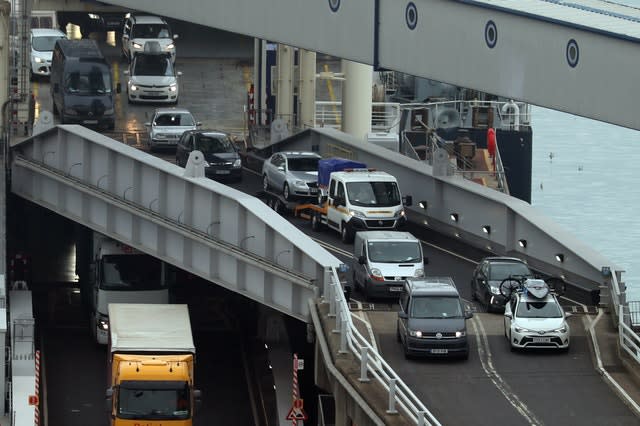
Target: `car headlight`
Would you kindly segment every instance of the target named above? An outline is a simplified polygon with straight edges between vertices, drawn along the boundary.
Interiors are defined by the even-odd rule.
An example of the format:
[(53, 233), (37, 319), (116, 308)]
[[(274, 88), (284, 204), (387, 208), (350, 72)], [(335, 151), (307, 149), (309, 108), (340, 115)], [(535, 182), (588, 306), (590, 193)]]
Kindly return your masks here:
[(240, 168), (241, 166), (241, 159), (236, 159), (234, 162), (232, 167), (235, 168)]
[(140, 44), (136, 42), (132, 42), (132, 48), (135, 49), (142, 49), (143, 46)]
[(492, 285), (490, 285), (490, 289), (491, 293), (496, 295), (500, 294), (500, 290), (498, 286)]
[(516, 326), (515, 325), (514, 330), (515, 332), (520, 333), (527, 333), (532, 331), (530, 330), (522, 327)]
[(302, 187), (306, 187), (307, 186), (305, 181), (299, 180), (295, 180), (293, 183), (294, 186)]
[(424, 276), (424, 269), (420, 268), (418, 269), (416, 269), (414, 273), (414, 277), (419, 278)]
[(43, 59), (39, 57), (35, 57), (34, 60), (37, 63), (43, 63), (44, 61)]
[(350, 210), (349, 212), (350, 216), (360, 217), (361, 218), (365, 218), (366, 216), (363, 212), (355, 210)]
[(175, 48), (175, 47), (174, 43), (171, 43), (165, 47), (167, 48), (165, 49), (170, 50)]
[(130, 91), (137, 91), (138, 89), (136, 85), (132, 84), (130, 86)]
[(406, 211), (402, 210), (399, 212), (399, 216), (401, 217), (405, 216), (405, 212)]
[(70, 115), (78, 115), (77, 111), (75, 109), (71, 108), (67, 108), (64, 110), (65, 114)]
[(374, 280), (379, 281), (384, 281), (384, 277), (381, 272), (378, 268), (372, 268), (370, 274), (370, 275)]
[(170, 85), (169, 90), (171, 92), (176, 92), (177, 90), (177, 86), (175, 83)]
[(99, 20), (100, 18), (100, 16), (96, 14), (90, 13), (88, 13), (88, 17), (91, 19), (95, 20)]
[(566, 327), (568, 326), (564, 325), (558, 329), (552, 330), (552, 332), (559, 333), (566, 333), (568, 328)]
[(463, 337), (466, 336), (466, 331), (456, 331), (455, 336), (457, 338)]
[(410, 336), (415, 337), (421, 338), (422, 336), (422, 332), (418, 330), (411, 330), (409, 329), (408, 331)]

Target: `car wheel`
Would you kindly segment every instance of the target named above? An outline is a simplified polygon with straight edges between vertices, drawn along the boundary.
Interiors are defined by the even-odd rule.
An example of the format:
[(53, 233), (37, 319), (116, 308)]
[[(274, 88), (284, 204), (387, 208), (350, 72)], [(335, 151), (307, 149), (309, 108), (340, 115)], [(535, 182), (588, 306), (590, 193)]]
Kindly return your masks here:
[(401, 335), (399, 329), (399, 328), (397, 325), (396, 332), (396, 338), (397, 342), (402, 342)]
[(487, 298), (485, 305), (487, 314), (488, 313), (491, 313), (493, 311), (491, 305), (491, 297)]
[(268, 191), (269, 189), (269, 181), (267, 175), (263, 175), (263, 189), (264, 191)]
[(509, 330), (508, 336), (508, 340), (511, 352), (515, 352), (517, 348), (513, 345), (511, 336), (511, 332)]
[(283, 195), (285, 199), (285, 200), (289, 201), (291, 200), (291, 196), (289, 187), (288, 183), (285, 182), (283, 189)]
[(403, 344), (404, 356), (407, 360), (411, 359), (412, 357), (410, 353), (406, 344)]
[(355, 288), (359, 290), (360, 288), (361, 287), (356, 278), (356, 274), (354, 270), (352, 273), (352, 281)]
[(311, 224), (312, 230), (316, 231), (317, 232), (321, 231), (323, 229), (323, 225), (321, 221), (321, 218), (319, 213), (314, 212), (312, 215), (311, 220)]
[(362, 290), (364, 297), (366, 301), (369, 301), (370, 297), (370, 284), (368, 280), (366, 279), (365, 279), (363, 284), (362, 285)]
[(343, 222), (341, 228), (341, 238), (342, 242), (348, 244), (353, 242), (353, 238), (354, 238), (353, 232), (349, 230), (347, 224)]

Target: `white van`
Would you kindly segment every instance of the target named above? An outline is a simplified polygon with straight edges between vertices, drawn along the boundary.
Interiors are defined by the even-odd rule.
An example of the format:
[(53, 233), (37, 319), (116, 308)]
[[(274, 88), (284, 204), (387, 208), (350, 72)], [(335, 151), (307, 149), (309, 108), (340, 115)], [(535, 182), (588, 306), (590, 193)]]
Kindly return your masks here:
[(424, 276), (424, 265), (429, 262), (423, 255), (422, 246), (419, 240), (409, 232), (387, 231), (365, 231), (356, 233), (354, 247), (354, 258), (353, 277), (354, 285), (357, 289), (361, 289), (367, 299), (371, 297), (386, 298), (399, 296), (403, 289), (403, 285), (406, 278), (419, 278)]

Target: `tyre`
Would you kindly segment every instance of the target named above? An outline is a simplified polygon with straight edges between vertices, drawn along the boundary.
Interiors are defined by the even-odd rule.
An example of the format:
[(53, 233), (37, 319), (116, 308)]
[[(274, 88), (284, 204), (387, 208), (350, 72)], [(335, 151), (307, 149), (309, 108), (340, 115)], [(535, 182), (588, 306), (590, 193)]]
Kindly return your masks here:
[(264, 191), (268, 191), (270, 186), (269, 183), (267, 175), (263, 175), (263, 189)]
[(364, 283), (362, 285), (362, 291), (364, 296), (364, 300), (369, 301), (370, 297), (370, 291), (369, 289), (370, 285), (368, 281), (368, 280), (365, 279)]
[(311, 222), (311, 226), (314, 231), (318, 232), (322, 230), (322, 224), (321, 219), (319, 213), (313, 213), (312, 215)]
[(400, 333), (398, 326), (396, 329), (396, 338), (397, 342), (402, 342), (401, 336)]
[(353, 242), (354, 236), (353, 232), (349, 230), (347, 224), (343, 222), (341, 228), (341, 238), (342, 242), (348, 244)]
[(472, 279), (471, 284), (471, 297), (473, 301), (478, 301), (478, 297), (477, 296), (475, 287), (474, 282)]
[(288, 183), (285, 182), (284, 186), (283, 187), (283, 195), (285, 199), (285, 200), (289, 201), (291, 200), (291, 196), (289, 187)]

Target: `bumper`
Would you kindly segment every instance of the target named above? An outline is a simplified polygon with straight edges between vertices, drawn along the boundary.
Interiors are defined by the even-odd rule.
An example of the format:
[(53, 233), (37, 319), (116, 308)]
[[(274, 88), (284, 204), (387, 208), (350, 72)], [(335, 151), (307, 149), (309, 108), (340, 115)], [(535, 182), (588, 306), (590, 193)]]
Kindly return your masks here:
[(31, 69), (33, 74), (39, 76), (50, 76), (51, 71), (50, 67), (51, 67), (50, 61), (49, 63), (41, 63), (31, 62)]
[(74, 116), (64, 115), (64, 122), (67, 124), (79, 124), (87, 126), (108, 127), (113, 127), (115, 123), (115, 117), (112, 116), (108, 117), (102, 117), (98, 118), (94, 117), (78, 116)]
[(214, 179), (231, 179), (236, 180), (241, 179), (242, 175), (242, 168), (220, 168), (209, 167), (205, 168), (205, 176)]
[(173, 103), (177, 102), (178, 98), (178, 91), (172, 92), (168, 90), (162, 90), (150, 91), (141, 89), (134, 91), (129, 91), (128, 97), (131, 102), (150, 103)]
[(377, 281), (367, 280), (367, 293), (369, 297), (378, 298), (398, 298), (402, 291), (403, 287), (403, 281)]
[(517, 348), (561, 349), (565, 349), (569, 347), (570, 341), (569, 333), (549, 333), (541, 335), (539, 334), (529, 332), (523, 333), (517, 333), (512, 328), (511, 335), (511, 342), (512, 347)]
[(469, 354), (469, 347), (467, 337), (454, 338), (448, 339), (422, 338), (407, 336), (406, 343), (406, 352), (412, 355), (425, 357), (462, 356)]
[(364, 219), (356, 217), (352, 217), (347, 224), (353, 231), (376, 230), (397, 230), (402, 228), (406, 224), (407, 220), (405, 216), (401, 216), (397, 218)]
[(177, 145), (178, 140), (177, 138), (175, 139), (150, 139), (150, 145), (153, 147), (168, 147), (175, 148)]

